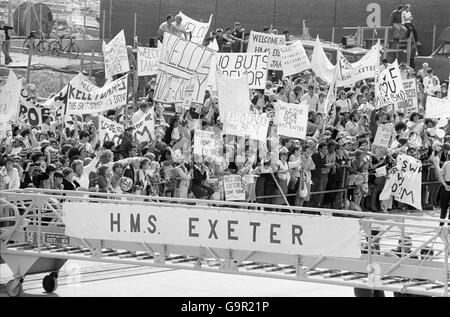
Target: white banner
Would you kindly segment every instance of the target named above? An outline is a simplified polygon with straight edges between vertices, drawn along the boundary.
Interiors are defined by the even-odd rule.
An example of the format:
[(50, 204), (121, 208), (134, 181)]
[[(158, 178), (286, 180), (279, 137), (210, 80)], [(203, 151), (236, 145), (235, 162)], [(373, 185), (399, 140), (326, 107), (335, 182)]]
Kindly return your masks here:
[(15, 122), (18, 118), (19, 106), (19, 102), (21, 93), (22, 85), (22, 80), (19, 80), (13, 71), (9, 69), (9, 74), (7, 78), (6, 82), (0, 89), (0, 138), (5, 138), (11, 130), (10, 122)]
[(304, 71), (311, 68), (311, 63), (302, 44), (300, 40), (298, 40), (291, 45), (283, 46), (280, 49), (282, 63), (283, 73), (284, 76), (290, 76)]
[(230, 78), (217, 72), (216, 78), (218, 93), (218, 97), (219, 115), (222, 116), (226, 112), (241, 112), (246, 113), (250, 111), (250, 105), (248, 81), (247, 77), (243, 76), (239, 78)]
[(87, 91), (79, 84), (79, 80), (71, 81), (69, 85), (68, 97), (67, 114), (86, 114), (97, 113), (123, 106), (127, 104), (127, 91), (128, 75), (125, 75), (112, 82), (107, 82), (103, 87), (96, 90)]
[(22, 88), (21, 95), (19, 103), (19, 121), (24, 124), (29, 124), (30, 126), (37, 127), (41, 126), (43, 123), (43, 118), (46, 116), (50, 117), (53, 121), (54, 117), (52, 114), (52, 110), (44, 105), (38, 104), (31, 98), (26, 90)]
[(390, 142), (392, 135), (392, 125), (388, 123), (386, 124), (378, 125), (378, 127), (375, 138), (373, 144), (374, 146), (378, 146), (386, 148), (388, 148), (390, 144)]
[(317, 36), (315, 44), (313, 53), (311, 57), (311, 67), (315, 74), (323, 80), (332, 84), (335, 73), (335, 66), (330, 62), (323, 49), (322, 45), (318, 36)]
[(279, 100), (275, 106), (276, 116), (275, 122), (278, 124), (278, 135), (281, 135), (295, 138), (306, 139), (306, 135), (308, 115), (309, 106), (305, 103), (297, 104), (290, 104), (280, 101)]
[(223, 180), (224, 184), (225, 195), (226, 201), (241, 201), (245, 200), (245, 189), (243, 188), (242, 179), (240, 175), (225, 175)]
[[(263, 53), (219, 53), (216, 55), (217, 67), (221, 74), (233, 78), (239, 78), (245, 75), (248, 77), (248, 87), (251, 89), (266, 89), (267, 73), (268, 55)], [(212, 73), (215, 73), (213, 69)]]
[(138, 76), (147, 76), (156, 75), (158, 70), (159, 50), (161, 49), (156, 48), (142, 47), (138, 47), (137, 52), (137, 68)]
[(102, 116), (99, 116), (99, 129), (100, 145), (103, 146), (104, 142), (108, 141), (112, 141), (117, 148), (121, 142), (122, 136), (124, 133), (124, 128), (123, 124), (118, 123), (108, 119)]
[(103, 43), (103, 50), (105, 69), (105, 78), (111, 78), (115, 75), (129, 72), (130, 70), (125, 38), (124, 31), (125, 30), (121, 30), (108, 44)]
[(267, 139), (268, 129), (270, 121), (266, 114), (253, 113), (247, 112), (248, 113), (236, 112), (225, 112), (223, 117), (220, 118), (223, 123), (223, 133), (226, 134), (239, 136), (261, 141), (266, 141)]
[(209, 22), (206, 23), (197, 21), (187, 16), (180, 11), (178, 15), (182, 16), (182, 21), (181, 23), (184, 27), (187, 32), (192, 32), (192, 36), (191, 41), (202, 46), (204, 39), (208, 33), (210, 26), (212, 18), (212, 14), (210, 15)]
[(422, 210), (421, 196), (422, 178), (422, 163), (411, 156), (405, 155), (399, 155), (397, 158), (397, 165), (389, 171), (389, 177), (380, 196), (380, 200), (387, 200), (391, 196), (393, 196), (395, 200), (410, 205), (419, 210)]
[(425, 118), (435, 119), (444, 118), (450, 118), (450, 99), (446, 98), (442, 98), (442, 99), (430, 96), (427, 96)]
[(134, 141), (141, 143), (142, 142), (146, 142), (155, 139), (154, 133), (155, 129), (155, 123), (154, 108), (152, 107), (141, 120), (140, 120), (135, 124), (133, 126)]
[(211, 42), (207, 47), (215, 51), (216, 52), (217, 52), (219, 51), (219, 47), (216, 39), (214, 36), (214, 38)]
[(404, 117), (408, 117), (414, 112), (418, 112), (419, 110), (417, 94), (416, 81), (415, 77), (411, 79), (403, 80), (404, 91), (406, 95), (406, 99), (397, 103), (394, 107), (394, 111), (401, 111), (404, 113)]
[(342, 53), (341, 55), (340, 62), (341, 72), (338, 81), (338, 87), (346, 86), (350, 86), (357, 82), (362, 80), (371, 78), (375, 78), (377, 68), (379, 64), (379, 55), (380, 45), (376, 44), (358, 61), (354, 63), (349, 63)]
[(217, 154), (216, 141), (216, 136), (214, 132), (195, 129), (194, 140), (194, 152), (192, 152), (196, 155), (214, 156)]
[(171, 34), (165, 32), (160, 58), (157, 78), (156, 89), (153, 100), (164, 103), (182, 103), (184, 99), (184, 89), (196, 74), (195, 78), (196, 83), (199, 88), (192, 97), (192, 102), (203, 104), (203, 100), (207, 84), (207, 82), (212, 56), (216, 53), (212, 50)]
[(216, 210), (207, 207), (201, 208), (187, 208), (180, 205), (168, 206), (153, 205), (152, 207), (134, 204), (129, 205), (108, 203), (67, 202), (63, 204), (63, 220), (67, 235), (74, 238), (162, 244), (241, 250), (259, 252), (270, 252), (284, 254), (297, 254), (315, 256), (326, 256), (352, 258), (360, 258), (360, 230), (359, 219), (335, 217), (321, 217), (297, 214), (231, 210), (224, 209)]
[(393, 64), (389, 65), (383, 72), (377, 74), (375, 82), (375, 102), (376, 108), (380, 108), (391, 105), (394, 105), (406, 99), (406, 94), (404, 90), (403, 83), (398, 64), (396, 59)]
[(269, 55), (268, 62), (268, 69), (273, 70), (282, 70), (282, 66), (280, 50), (280, 46), (287, 44), (284, 35), (279, 35), (269, 34), (251, 31), (247, 50), (248, 53), (266, 53)]

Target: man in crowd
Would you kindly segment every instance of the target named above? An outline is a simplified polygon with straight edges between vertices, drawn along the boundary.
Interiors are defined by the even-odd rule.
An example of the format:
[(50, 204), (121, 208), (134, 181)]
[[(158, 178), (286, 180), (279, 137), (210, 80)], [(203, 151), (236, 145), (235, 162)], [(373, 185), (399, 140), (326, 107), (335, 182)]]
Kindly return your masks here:
[(166, 21), (161, 24), (158, 31), (158, 38), (161, 43), (163, 42), (163, 37), (165, 32), (167, 33), (174, 34), (175, 30), (174, 29), (173, 22), (174, 20), (172, 15), (170, 14), (166, 16)]
[(406, 3), (405, 8), (405, 9), (402, 13), (402, 23), (406, 30), (405, 38), (408, 39), (412, 31), (413, 35), (414, 41), (417, 45), (422, 45), (418, 41), (418, 35), (416, 30), (412, 22), (413, 18), (411, 10), (411, 5)]
[(231, 51), (235, 53), (241, 51), (241, 44), (243, 41), (243, 34), (244, 36), (243, 30), (240, 23), (236, 21), (234, 27), (234, 28), (231, 33), (232, 39), (234, 39), (234, 41), (231, 46)]
[(309, 85), (308, 88), (308, 93), (304, 94), (301, 99), (301, 102), (305, 101), (308, 104), (310, 112), (312, 110), (317, 112), (318, 105), (319, 99), (317, 94), (315, 94), (315, 88), (313, 85)]
[(402, 19), (403, 5), (399, 5), (398, 8), (391, 13), (391, 26), (392, 26), (394, 30), (393, 35), (393, 40), (398, 43), (400, 39), (406, 30), (406, 28), (402, 23)]
[(178, 14), (175, 18), (175, 22), (172, 22), (173, 32), (173, 34), (177, 36), (182, 37), (184, 36), (186, 39), (190, 40), (190, 37), (191, 33), (186, 30), (184, 26), (184, 25), (181, 24), (182, 20), (182, 17), (179, 15)]

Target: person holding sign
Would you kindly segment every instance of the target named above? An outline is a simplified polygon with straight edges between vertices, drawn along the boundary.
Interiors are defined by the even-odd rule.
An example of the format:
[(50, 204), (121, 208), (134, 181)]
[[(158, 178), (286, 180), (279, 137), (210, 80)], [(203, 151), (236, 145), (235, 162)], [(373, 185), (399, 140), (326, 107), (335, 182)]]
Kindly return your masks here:
[(200, 199), (211, 199), (211, 197), (214, 193), (214, 189), (208, 186), (202, 184), (208, 177), (208, 169), (200, 160), (196, 160), (194, 163), (192, 183), (192, 188), (191, 188), (195, 198)]

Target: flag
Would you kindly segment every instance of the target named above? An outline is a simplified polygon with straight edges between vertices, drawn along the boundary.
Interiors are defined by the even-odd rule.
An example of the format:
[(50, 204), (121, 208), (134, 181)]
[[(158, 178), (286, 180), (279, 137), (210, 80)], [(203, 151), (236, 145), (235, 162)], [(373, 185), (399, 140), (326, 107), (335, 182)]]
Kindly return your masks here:
[(324, 51), (321, 43), (318, 36), (317, 36), (315, 44), (313, 53), (311, 59), (311, 67), (315, 74), (322, 79), (328, 82), (328, 83), (332, 83), (334, 78), (335, 67), (329, 60)]

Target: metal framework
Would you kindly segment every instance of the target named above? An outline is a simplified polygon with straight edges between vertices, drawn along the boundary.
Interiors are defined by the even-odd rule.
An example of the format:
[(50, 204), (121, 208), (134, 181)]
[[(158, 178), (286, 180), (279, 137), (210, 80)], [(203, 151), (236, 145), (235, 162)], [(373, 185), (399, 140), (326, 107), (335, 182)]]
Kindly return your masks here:
[[(236, 202), (183, 199), (99, 193), (35, 190), (3, 191), (0, 195), (0, 255), (15, 275), (6, 287), (9, 296), (18, 296), (22, 291), (22, 282), (26, 275), (49, 272), (42, 283), (46, 292), (53, 292), (57, 286), (58, 271), (67, 260), (81, 260), (134, 265), (160, 267), (265, 277), (354, 287), (359, 289), (389, 291), (406, 294), (429, 296), (448, 296), (450, 273), (449, 266), (450, 238), (449, 221), (445, 221), (443, 226), (439, 226), (440, 219), (425, 217), (418, 217), (337, 210)], [(163, 206), (183, 207), (189, 210), (202, 209), (222, 210), (226, 209), (246, 213), (255, 212), (266, 213), (274, 208), (285, 212), (304, 213), (313, 213), (320, 217), (330, 216), (359, 218), (362, 257), (356, 259), (322, 256), (294, 255), (246, 250), (220, 249), (206, 246), (190, 247), (181, 245), (101, 240), (80, 239), (66, 236), (61, 214), (63, 201), (96, 203), (135, 204), (148, 207)]]

